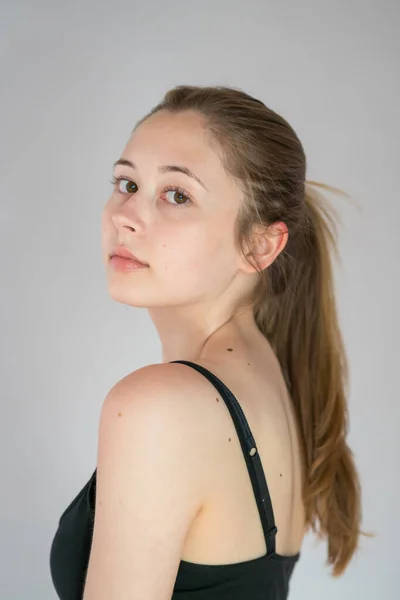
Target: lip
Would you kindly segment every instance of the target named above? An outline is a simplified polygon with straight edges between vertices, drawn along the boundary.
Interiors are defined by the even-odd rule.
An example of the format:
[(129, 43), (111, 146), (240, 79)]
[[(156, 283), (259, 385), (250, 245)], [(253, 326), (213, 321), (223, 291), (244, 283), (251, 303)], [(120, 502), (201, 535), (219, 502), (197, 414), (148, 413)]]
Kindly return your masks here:
[(120, 257), (129, 259), (135, 261), (135, 262), (144, 266), (149, 266), (148, 263), (145, 263), (132, 254), (131, 252), (122, 246), (117, 246), (114, 250), (110, 255), (110, 259), (114, 256), (120, 256)]

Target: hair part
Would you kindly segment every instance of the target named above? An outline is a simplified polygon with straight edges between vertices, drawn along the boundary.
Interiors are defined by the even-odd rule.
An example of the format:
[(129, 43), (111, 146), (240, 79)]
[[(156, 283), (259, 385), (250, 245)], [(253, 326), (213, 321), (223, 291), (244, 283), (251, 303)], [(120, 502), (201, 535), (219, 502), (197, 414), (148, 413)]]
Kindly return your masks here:
[[(192, 109), (204, 116), (210, 141), (216, 148), (224, 166), (243, 192), (243, 201), (237, 217), (235, 235), (237, 246), (245, 255), (248, 247), (260, 277), (250, 301), (257, 326), (270, 343), (280, 363), (296, 413), (301, 445), (303, 472), (303, 497), (306, 513), (306, 525), (328, 542), (328, 562), (335, 577), (343, 573), (357, 549), (361, 532), (361, 490), (353, 455), (346, 441), (348, 430), (347, 389), (348, 383), (348, 366), (336, 309), (331, 258), (332, 252), (337, 254), (337, 233), (332, 209), (317, 188), (338, 191), (334, 188), (313, 182), (306, 182), (306, 158), (301, 142), (288, 122), (260, 101), (237, 89), (221, 86), (203, 87), (182, 85), (169, 90), (164, 97), (136, 126), (161, 109), (176, 113)], [(269, 267), (261, 270), (251, 249), (252, 236), (256, 227), (268, 227), (278, 222), (285, 222), (289, 234), (286, 246)]]

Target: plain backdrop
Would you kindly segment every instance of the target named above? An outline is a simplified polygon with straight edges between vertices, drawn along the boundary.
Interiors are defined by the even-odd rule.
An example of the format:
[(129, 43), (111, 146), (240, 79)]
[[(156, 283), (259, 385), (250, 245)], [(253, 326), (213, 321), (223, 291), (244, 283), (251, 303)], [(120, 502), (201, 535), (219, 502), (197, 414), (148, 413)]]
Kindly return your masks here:
[(364, 528), (377, 534), (375, 539), (363, 539), (359, 552), (342, 579), (332, 579), (325, 565), (327, 545), (307, 536), (291, 584), (290, 600), (396, 599), (395, 569), (399, 559), (398, 461), (399, 457), (399, 275), (398, 231), (399, 217), (399, 106), (400, 6), (395, 0), (209, 1), (134, 1), (126, 2), (2, 0), (0, 23), (1, 82), (0, 229), (1, 272), (0, 293), (1, 408), (0, 591), (1, 600), (56, 600), (49, 569), (49, 553), (59, 516), (95, 470), (99, 409), (108, 391), (120, 378), (143, 365), (162, 361), (160, 343), (146, 310), (115, 303), (108, 295), (100, 249), (100, 217), (111, 188), (112, 164), (119, 156), (136, 121), (162, 98), (167, 89), (178, 84), (218, 84), (238, 87), (259, 98), (290, 121), (303, 143), (308, 159), (308, 178), (340, 187), (354, 197), (354, 203), (339, 197), (333, 200), (342, 218), (339, 241), (342, 266), (335, 266), (339, 312), (350, 363), (350, 444), (354, 451), (363, 486)]

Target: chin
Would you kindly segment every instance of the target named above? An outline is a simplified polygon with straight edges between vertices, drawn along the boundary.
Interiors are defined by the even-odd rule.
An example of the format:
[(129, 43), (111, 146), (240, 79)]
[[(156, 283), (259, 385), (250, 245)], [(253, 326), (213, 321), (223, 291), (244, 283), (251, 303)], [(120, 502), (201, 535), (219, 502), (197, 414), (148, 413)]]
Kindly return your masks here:
[(143, 308), (148, 308), (149, 304), (149, 300), (152, 300), (148, 297), (148, 293), (144, 290), (136, 289), (128, 289), (126, 285), (122, 285), (110, 282), (108, 284), (108, 291), (111, 298), (115, 301), (119, 303), (134, 307)]

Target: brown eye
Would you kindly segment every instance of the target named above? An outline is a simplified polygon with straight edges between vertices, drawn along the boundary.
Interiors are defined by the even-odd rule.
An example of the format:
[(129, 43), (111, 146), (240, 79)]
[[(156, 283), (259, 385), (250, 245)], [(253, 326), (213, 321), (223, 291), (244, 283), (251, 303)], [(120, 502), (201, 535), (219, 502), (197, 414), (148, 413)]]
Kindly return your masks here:
[(137, 185), (132, 181), (125, 179), (121, 179), (120, 182), (122, 182), (122, 190), (120, 187), (120, 191), (131, 194), (131, 193), (135, 193), (137, 190)]
[(118, 193), (127, 194), (131, 194), (136, 192), (137, 190), (137, 184), (132, 181), (128, 179), (123, 177), (119, 177), (117, 178), (113, 177), (111, 181), (111, 182), (116, 188)]
[(180, 205), (184, 204), (188, 202), (188, 198), (185, 195), (178, 191), (170, 190), (167, 193), (167, 195), (172, 192), (172, 201)]
[[(171, 186), (164, 191), (163, 196), (167, 197), (167, 202), (172, 206), (178, 208), (182, 207), (182, 208), (187, 206), (192, 203), (192, 201), (188, 194), (183, 189)], [(168, 198), (168, 194), (171, 194), (171, 199), (173, 203), (172, 204)]]

